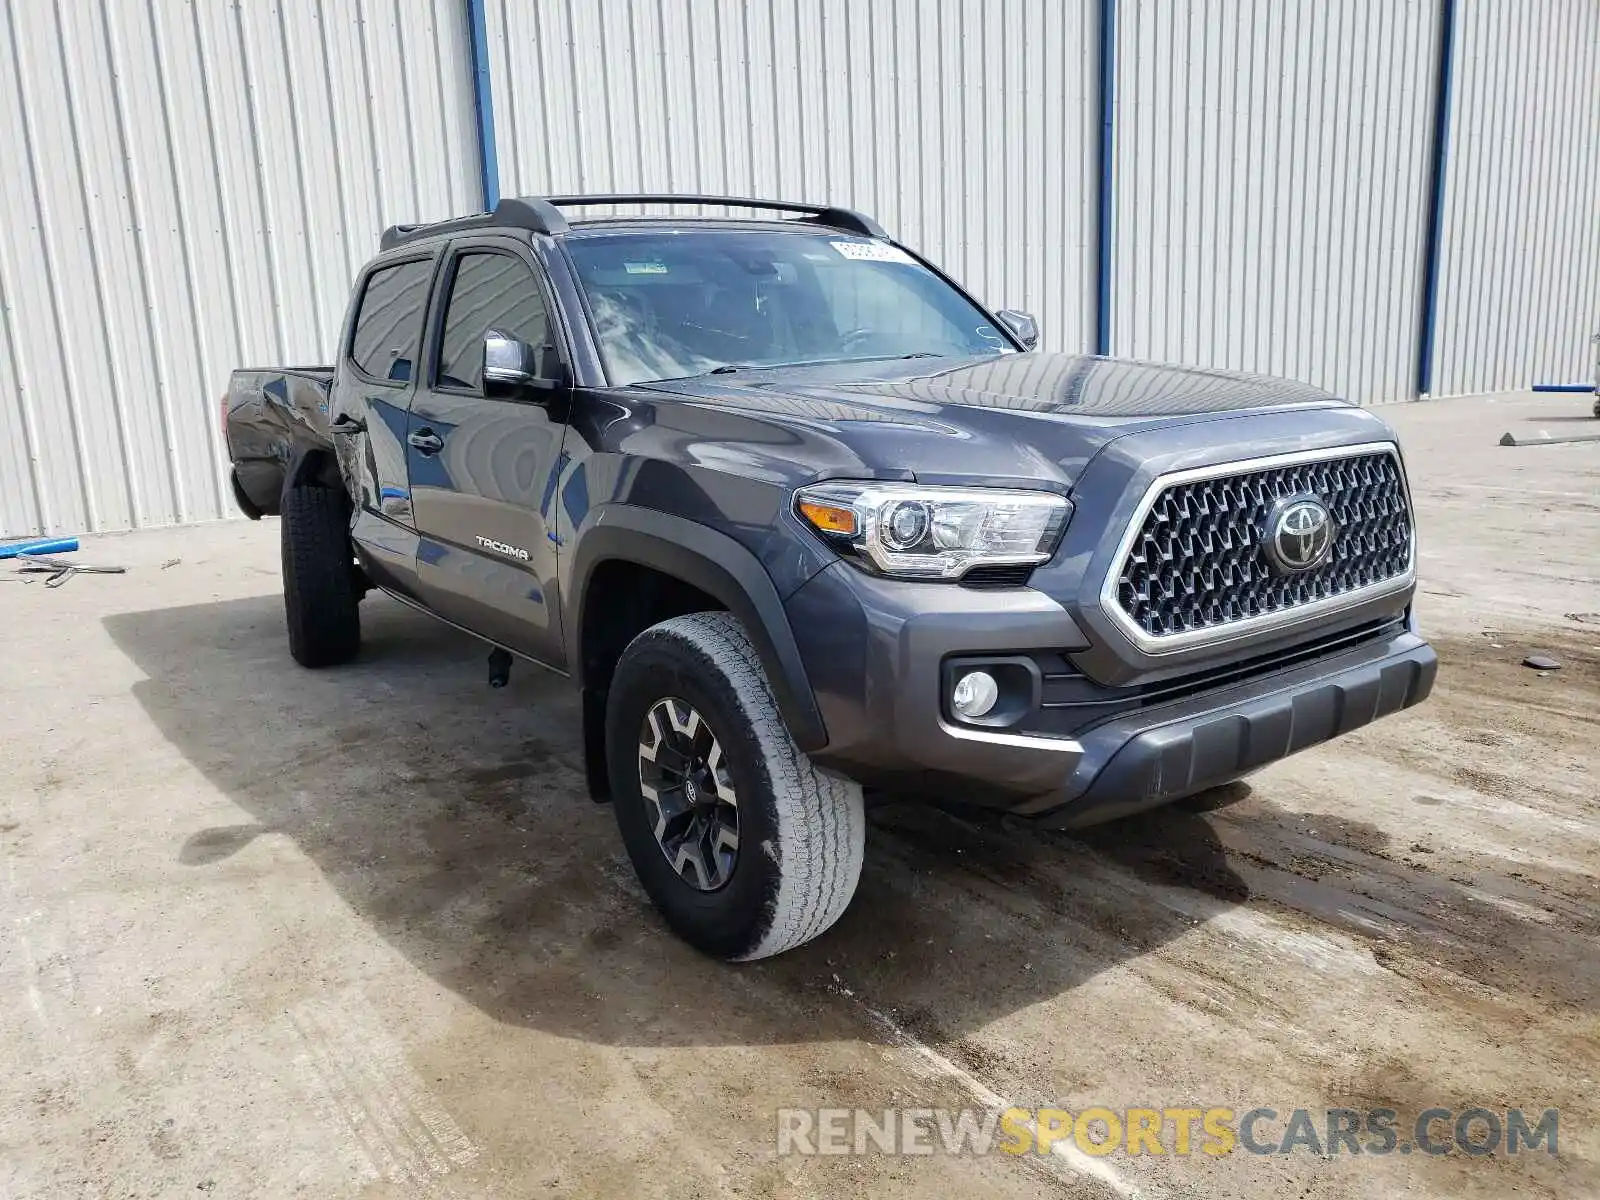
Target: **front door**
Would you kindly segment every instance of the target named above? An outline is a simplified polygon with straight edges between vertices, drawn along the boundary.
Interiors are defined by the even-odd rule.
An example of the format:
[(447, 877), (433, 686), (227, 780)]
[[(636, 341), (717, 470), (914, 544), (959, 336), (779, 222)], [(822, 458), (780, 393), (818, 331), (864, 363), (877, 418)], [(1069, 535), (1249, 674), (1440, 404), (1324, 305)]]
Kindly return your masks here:
[(557, 595), (557, 555), (551, 511), (564, 427), (545, 406), (563, 411), (566, 394), (548, 390), (517, 398), (488, 398), (483, 391), (483, 345), (491, 328), (538, 348), (554, 342), (545, 287), (527, 250), (509, 239), (485, 240), (454, 248), (441, 280), (442, 316), (431, 339), (430, 370), (420, 384), (410, 411), (407, 441), (409, 487), (419, 546), (417, 563), (419, 594), (436, 612), (479, 635), (558, 668), (565, 666)]

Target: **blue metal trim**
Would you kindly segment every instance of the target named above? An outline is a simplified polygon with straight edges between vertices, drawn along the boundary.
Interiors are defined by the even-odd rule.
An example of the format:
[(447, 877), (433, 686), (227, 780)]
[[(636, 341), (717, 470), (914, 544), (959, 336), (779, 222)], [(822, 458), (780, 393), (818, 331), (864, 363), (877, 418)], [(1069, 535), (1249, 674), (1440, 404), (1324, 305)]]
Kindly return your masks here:
[(1455, 25), (1455, 0), (1440, 0), (1440, 33), (1438, 47), (1437, 89), (1435, 97), (1432, 152), (1430, 167), (1432, 185), (1425, 244), (1423, 296), (1416, 379), (1419, 396), (1432, 391), (1432, 363), (1436, 337), (1437, 309), (1451, 106)]
[(492, 211), (499, 202), (499, 178), (490, 72), (489, 52), (484, 0), (466, 0), (470, 40), (470, 57), (474, 83), (474, 103), (478, 137), (480, 181), (485, 211)]
[(8, 542), (0, 546), (0, 559), (8, 559), (26, 555), (46, 555), (73, 552), (79, 550), (79, 541), (76, 537), (61, 538), (24, 539), (19, 541)]
[(1100, 128), (1098, 157), (1097, 266), (1095, 332), (1095, 353), (1107, 356), (1111, 351), (1111, 279), (1113, 236), (1113, 178), (1116, 0), (1100, 0), (1099, 95)]

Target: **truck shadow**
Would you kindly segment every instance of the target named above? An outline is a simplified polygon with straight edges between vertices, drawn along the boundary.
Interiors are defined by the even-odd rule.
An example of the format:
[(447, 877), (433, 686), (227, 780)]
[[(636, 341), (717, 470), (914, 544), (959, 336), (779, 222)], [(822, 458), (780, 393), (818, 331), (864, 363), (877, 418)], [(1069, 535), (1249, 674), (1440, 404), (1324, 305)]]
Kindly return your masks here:
[(506, 689), (488, 689), (480, 643), (378, 596), (363, 605), (363, 655), (347, 668), (309, 673), (289, 660), (276, 595), (109, 616), (104, 625), (145, 676), (133, 693), (161, 732), (251, 819), (189, 831), (172, 849), (180, 870), (203, 873), (267, 836), (287, 837), (317, 866), (347, 906), (420, 970), (497, 1020), (591, 1041), (627, 1045), (702, 1045), (896, 1037), (895, 1025), (958, 1052), (964, 1036), (1000, 1017), (1070, 989), (1117, 963), (1147, 952), (1249, 897), (1200, 806), (1176, 807), (1069, 838), (908, 803), (875, 810), (864, 875), (852, 910), (818, 942), (775, 960), (736, 968), (711, 963), (676, 940), (650, 908), (619, 845), (609, 807), (591, 804), (583, 790), (576, 700), (565, 681), (520, 663)]

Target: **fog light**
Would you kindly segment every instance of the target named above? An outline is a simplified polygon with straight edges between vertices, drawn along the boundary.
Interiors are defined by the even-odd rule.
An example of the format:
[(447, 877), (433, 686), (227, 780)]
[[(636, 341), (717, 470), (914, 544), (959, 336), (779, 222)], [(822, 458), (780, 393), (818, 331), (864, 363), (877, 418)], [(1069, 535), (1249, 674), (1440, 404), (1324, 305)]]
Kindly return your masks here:
[(958, 716), (968, 719), (982, 718), (993, 709), (998, 699), (999, 693), (997, 682), (989, 673), (982, 671), (973, 671), (962, 676), (955, 685), (951, 697), (952, 708)]

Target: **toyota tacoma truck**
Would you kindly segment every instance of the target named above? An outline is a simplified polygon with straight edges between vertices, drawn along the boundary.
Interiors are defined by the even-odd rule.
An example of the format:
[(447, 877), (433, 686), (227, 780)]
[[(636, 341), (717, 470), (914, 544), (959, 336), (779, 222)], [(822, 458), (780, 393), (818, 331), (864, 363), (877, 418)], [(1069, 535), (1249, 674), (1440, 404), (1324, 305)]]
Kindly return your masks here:
[[(836, 922), (857, 887), (866, 832), (863, 793), (984, 804), (1054, 828), (1103, 821), (1208, 789), (1423, 700), (1437, 665), (1412, 616), (1417, 545), (1403, 459), (1393, 431), (1373, 413), (1304, 384), (1253, 375), (1039, 351), (1032, 317), (988, 308), (866, 216), (843, 208), (699, 196), (583, 196), (504, 199), (489, 213), (388, 230), (355, 284), (332, 367), (237, 371), (224, 406), (235, 498), (247, 516), (279, 515), (289, 652), (307, 668), (343, 663), (359, 652), (358, 602), (373, 588), (489, 643), (491, 682), (503, 682), (513, 654), (570, 678), (581, 693), (583, 751), (591, 796), (609, 802), (641, 884), (674, 930), (710, 955), (748, 961), (799, 946)], [(694, 215), (580, 215), (595, 207), (692, 206)]]

